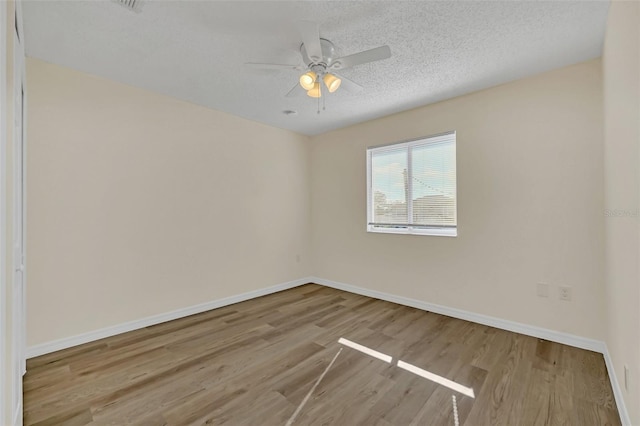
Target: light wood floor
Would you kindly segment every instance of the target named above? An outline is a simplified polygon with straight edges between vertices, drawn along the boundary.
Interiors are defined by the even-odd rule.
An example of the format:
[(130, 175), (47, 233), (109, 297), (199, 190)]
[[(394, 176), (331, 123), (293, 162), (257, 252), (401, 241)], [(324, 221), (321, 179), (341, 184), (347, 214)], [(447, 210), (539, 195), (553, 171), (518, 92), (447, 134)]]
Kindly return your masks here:
[[(456, 397), (460, 425), (620, 425), (603, 355), (312, 284), (136, 331), (29, 360), (24, 383), (25, 425), (139, 424), (144, 425), (221, 424), (240, 425), (286, 425), (337, 353), (343, 349), (294, 419), (295, 425), (454, 425), (452, 394)], [(398, 359), (473, 389), (474, 399), (395, 366)], [(393, 357), (390, 364), (337, 343), (340, 336)]]

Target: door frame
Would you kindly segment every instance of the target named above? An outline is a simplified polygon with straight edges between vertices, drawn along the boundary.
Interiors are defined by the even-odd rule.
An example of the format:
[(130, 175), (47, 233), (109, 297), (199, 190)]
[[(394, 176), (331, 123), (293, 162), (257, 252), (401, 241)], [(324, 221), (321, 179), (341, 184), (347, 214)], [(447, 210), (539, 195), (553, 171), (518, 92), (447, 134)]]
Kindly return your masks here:
[[(24, 37), (22, 13), (22, 1), (15, 0), (15, 24), (20, 39), (14, 38), (14, 73), (13, 77), (14, 99), (14, 118), (17, 113), (18, 107), (20, 107), (20, 134), (16, 134), (17, 130), (14, 124), (13, 151), (14, 158), (13, 165), (13, 194), (14, 198), (13, 209), (13, 227), (15, 240), (15, 224), (21, 220), (21, 240), (22, 256), (21, 263), (23, 267), (22, 274), (22, 288), (21, 303), (18, 307), (22, 318), (21, 327), (18, 331), (19, 351), (22, 368), (22, 375), (26, 374), (26, 279), (27, 275), (26, 266), (26, 196), (27, 192), (26, 177), (26, 154), (27, 150), (26, 135), (26, 125), (27, 121), (26, 114), (27, 107), (26, 92), (26, 58), (24, 44)], [(16, 148), (20, 147), (20, 153)], [(18, 189), (22, 191), (18, 195)], [(16, 307), (12, 306), (14, 312)]]
[[(13, 123), (12, 158), (13, 179), (12, 192), (13, 200), (12, 225), (13, 235), (12, 248), (13, 258), (12, 289), (12, 363), (10, 371), (13, 377), (12, 382), (12, 419), (14, 426), (21, 426), (23, 422), (23, 396), (22, 377), (26, 371), (25, 345), (26, 323), (25, 307), (26, 301), (26, 173), (25, 165), (26, 155), (26, 121), (25, 114), (26, 82), (23, 21), (22, 16), (22, 1), (16, 0), (14, 5), (13, 68)], [(16, 267), (20, 267), (21, 282), (16, 289), (17, 272)], [(15, 251), (15, 241), (20, 241), (20, 254)], [(20, 223), (20, 235), (15, 234)], [(14, 371), (17, 363), (19, 371)]]
[(9, 366), (7, 362), (5, 342), (8, 337), (6, 319), (6, 297), (8, 293), (6, 282), (6, 216), (6, 167), (7, 163), (6, 158), (7, 118), (7, 100), (6, 87), (7, 77), (6, 73), (7, 57), (7, 13), (8, 3), (0, 1), (0, 422), (7, 420), (7, 408), (5, 392), (6, 376)]

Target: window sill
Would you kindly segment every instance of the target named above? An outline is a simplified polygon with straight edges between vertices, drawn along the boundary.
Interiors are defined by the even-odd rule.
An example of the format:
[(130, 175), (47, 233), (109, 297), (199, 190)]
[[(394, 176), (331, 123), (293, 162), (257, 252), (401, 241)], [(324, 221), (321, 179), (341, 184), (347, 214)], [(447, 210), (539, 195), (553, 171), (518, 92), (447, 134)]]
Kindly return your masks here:
[(416, 235), (430, 236), (434, 236), (457, 237), (457, 228), (432, 228), (428, 229), (420, 228), (386, 228), (371, 226), (367, 226), (367, 232), (376, 233), (401, 234)]

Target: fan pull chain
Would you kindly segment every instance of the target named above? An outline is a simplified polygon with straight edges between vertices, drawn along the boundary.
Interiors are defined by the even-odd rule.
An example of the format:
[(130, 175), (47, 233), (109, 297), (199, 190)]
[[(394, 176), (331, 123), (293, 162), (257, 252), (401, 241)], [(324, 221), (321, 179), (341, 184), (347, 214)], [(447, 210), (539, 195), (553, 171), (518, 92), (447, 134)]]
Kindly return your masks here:
[(326, 110), (326, 99), (324, 96), (322, 100), (323, 108), (322, 107), (323, 111)]
[(317, 79), (319, 85), (318, 88), (319, 94), (318, 99), (317, 114), (320, 114), (320, 103), (322, 95), (322, 86), (319, 81), (319, 76)]

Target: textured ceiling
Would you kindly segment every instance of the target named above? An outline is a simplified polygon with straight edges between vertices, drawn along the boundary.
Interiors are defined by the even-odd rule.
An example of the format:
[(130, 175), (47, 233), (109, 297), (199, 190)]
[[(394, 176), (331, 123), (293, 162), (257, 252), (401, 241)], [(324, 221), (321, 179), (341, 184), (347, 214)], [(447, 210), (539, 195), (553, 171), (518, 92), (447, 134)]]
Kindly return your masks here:
[[(609, 2), (600, 1), (493, 1), (489, 2), (319, 1), (145, 1), (139, 14), (132, 12), (113, 1), (63, 1), (49, 0), (24, 2), (26, 55), (157, 92), (278, 127), (312, 135), (478, 90), (533, 74), (600, 56)], [(284, 96), (297, 82), (299, 72), (249, 69), (244, 62), (302, 63), (299, 48), (301, 40), (295, 26), (296, 20), (311, 20), (320, 23), (320, 34), (335, 44), (340, 56), (388, 44), (393, 56), (389, 59), (344, 70), (342, 74), (364, 86), (366, 90), (354, 94), (341, 89), (325, 98), (327, 109), (317, 114), (317, 101), (308, 97), (288, 98)], [(284, 110), (296, 110), (297, 115), (284, 115)]]

